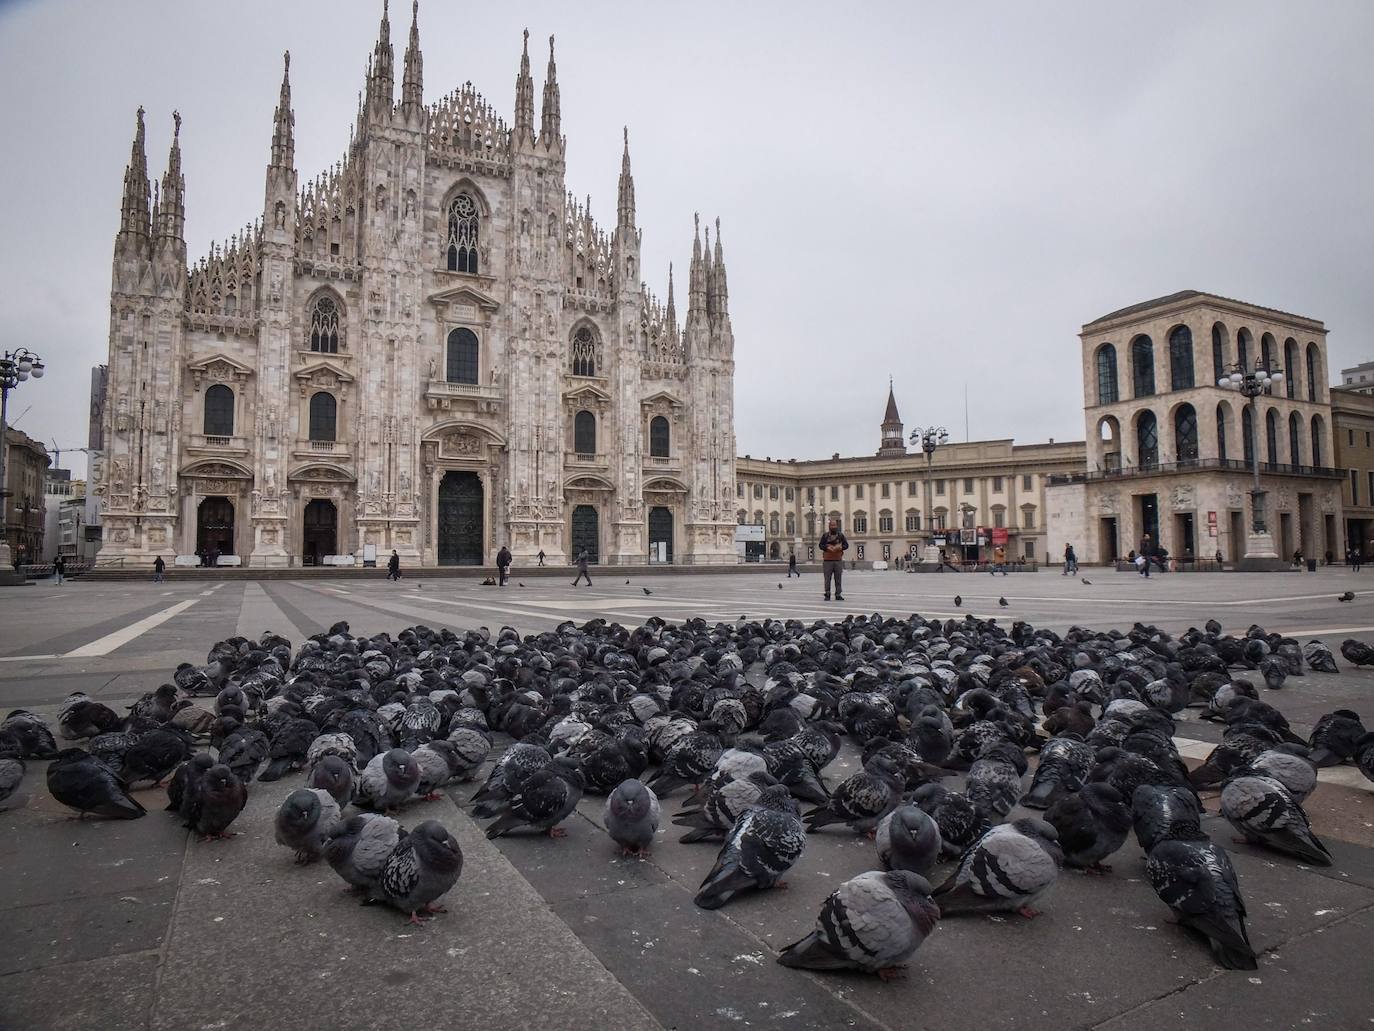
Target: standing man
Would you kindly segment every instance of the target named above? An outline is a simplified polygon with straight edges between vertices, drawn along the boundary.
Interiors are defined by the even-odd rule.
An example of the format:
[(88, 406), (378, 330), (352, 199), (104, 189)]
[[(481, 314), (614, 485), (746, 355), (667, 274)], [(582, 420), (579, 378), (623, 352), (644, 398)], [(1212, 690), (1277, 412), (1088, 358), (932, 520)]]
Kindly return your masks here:
[(543, 567), (545, 564), (545, 551), (541, 548), (537, 556), (538, 562), (538, 566)]
[(842, 590), (842, 567), (844, 552), (849, 548), (849, 543), (839, 528), (838, 520), (831, 519), (828, 524), (828, 529), (818, 542), (822, 552), (824, 585), (824, 600), (830, 600), (832, 577), (834, 582), (835, 601), (843, 601)]
[(153, 583), (162, 583), (164, 579), (165, 567), (165, 562), (159, 554), (155, 559), (153, 566), (153, 570), (154, 574), (153, 579)]
[(1064, 553), (1064, 570), (1063, 575), (1067, 576), (1077, 573), (1078, 567), (1075, 551), (1071, 543), (1066, 543)]
[(797, 561), (795, 552), (790, 552), (789, 556), (787, 578), (790, 579), (794, 574), (800, 579), (800, 574), (797, 568)]
[(512, 556), (507, 547), (503, 545), (498, 552), (496, 558), (496, 562), (498, 569), (498, 585), (504, 587), (508, 576), (509, 570), (512, 560)]
[(394, 549), (388, 561), (388, 570), (387, 579), (398, 582), (401, 575), (399, 553)]
[(576, 561), (577, 565), (578, 575), (572, 583), (574, 587), (578, 586), (581, 579), (585, 577), (587, 582), (587, 587), (592, 585), (588, 571), (589, 560), (587, 552), (585, 548), (578, 553)]
[(65, 566), (65, 558), (59, 554), (54, 560), (53, 564), (54, 576), (56, 584), (60, 585), (64, 582)]

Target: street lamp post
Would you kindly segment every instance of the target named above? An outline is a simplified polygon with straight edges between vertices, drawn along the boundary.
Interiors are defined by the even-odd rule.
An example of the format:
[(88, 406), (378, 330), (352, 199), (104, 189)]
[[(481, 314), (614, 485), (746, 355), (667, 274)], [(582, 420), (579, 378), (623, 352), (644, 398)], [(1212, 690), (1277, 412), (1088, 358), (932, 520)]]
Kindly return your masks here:
[(8, 469), (7, 417), (8, 395), (18, 384), (30, 378), (42, 378), (46, 367), (39, 356), (25, 348), (0, 354), (0, 571), (11, 569), (13, 565), (7, 531), (9, 508), (6, 480)]
[(934, 534), (931, 483), (934, 454), (937, 448), (948, 442), (948, 433), (944, 427), (930, 426), (923, 430), (919, 428), (913, 430), (909, 439), (914, 446), (918, 443), (926, 459), (927, 473), (925, 480), (925, 501), (927, 534), (929, 543), (926, 547), (923, 561), (927, 562), (938, 561), (938, 550), (933, 543)]
[[(1256, 359), (1254, 368), (1250, 369), (1238, 362), (1230, 366), (1230, 372), (1218, 380), (1218, 387), (1236, 391), (1245, 397), (1251, 413), (1251, 431), (1250, 435), (1253, 479), (1252, 500), (1252, 536), (1256, 538), (1269, 537), (1264, 514), (1264, 491), (1261, 486), (1260, 477), (1259, 412), (1256, 399), (1263, 394), (1268, 394), (1284, 380), (1284, 373), (1278, 370), (1270, 371), (1267, 361), (1262, 357)], [(1263, 543), (1270, 556), (1254, 555), (1255, 549), (1247, 548), (1247, 556), (1262, 557), (1277, 557), (1270, 540)]]

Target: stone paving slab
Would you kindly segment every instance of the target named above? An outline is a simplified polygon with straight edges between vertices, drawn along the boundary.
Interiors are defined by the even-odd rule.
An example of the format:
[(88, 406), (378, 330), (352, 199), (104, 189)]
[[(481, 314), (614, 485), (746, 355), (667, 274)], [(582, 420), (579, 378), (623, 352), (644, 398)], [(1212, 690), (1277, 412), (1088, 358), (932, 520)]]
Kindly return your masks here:
[(147, 1031), (149, 1011), (155, 996), (160, 955), (155, 949), (54, 966), (0, 977), (0, 1027), (52, 1031)]

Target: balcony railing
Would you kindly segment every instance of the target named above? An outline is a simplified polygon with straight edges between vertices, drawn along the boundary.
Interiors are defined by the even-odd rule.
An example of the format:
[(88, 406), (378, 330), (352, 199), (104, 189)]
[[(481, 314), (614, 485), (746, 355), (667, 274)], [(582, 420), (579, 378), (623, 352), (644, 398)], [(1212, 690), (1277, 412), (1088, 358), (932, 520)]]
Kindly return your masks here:
[(312, 452), (323, 453), (331, 453), (335, 451), (337, 443), (336, 441), (312, 440), (309, 443), (309, 448)]
[[(1236, 459), (1200, 458), (1168, 463), (1153, 463), (1079, 473), (1050, 475), (1049, 484), (1056, 485), (1206, 471), (1221, 471), (1248, 474), (1252, 472), (1252, 463)], [(1260, 467), (1263, 474), (1328, 479), (1345, 479), (1345, 470), (1332, 467), (1261, 462)]]
[(502, 400), (504, 395), (501, 388), (493, 385), (472, 384), (439, 380), (429, 380), (426, 391), (429, 395), (443, 397), (467, 397), (496, 400)]
[(209, 434), (191, 434), (189, 446), (193, 448), (208, 448), (237, 450), (241, 451), (249, 449), (246, 437), (229, 435), (210, 435)]
[(591, 466), (598, 466), (608, 464), (608, 455), (605, 453), (588, 453), (572, 452), (567, 455), (568, 460), (571, 464)]
[(224, 436), (206, 435), (204, 439), (205, 441), (205, 446), (212, 447), (225, 447), (229, 446), (232, 438), (228, 436)]

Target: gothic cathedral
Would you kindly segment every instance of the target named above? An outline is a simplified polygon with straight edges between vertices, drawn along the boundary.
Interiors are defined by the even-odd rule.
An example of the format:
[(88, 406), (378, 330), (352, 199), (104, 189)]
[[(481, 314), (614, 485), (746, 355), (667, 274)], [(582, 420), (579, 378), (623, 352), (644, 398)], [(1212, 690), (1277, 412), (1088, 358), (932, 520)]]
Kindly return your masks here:
[(385, 7), (354, 131), (343, 160), (304, 186), (298, 185), (287, 54), (260, 219), (187, 269), (179, 115), (161, 190), (150, 191), (140, 108), (114, 249), (104, 451), (94, 465), (105, 533), (100, 563), (151, 563), (155, 556), (217, 553), (256, 567), (358, 561), (374, 547), (382, 564), (394, 548), (408, 565), (490, 564), (503, 544), (521, 561), (571, 562), (579, 552), (607, 564), (734, 563), (733, 343), (720, 234), (694, 238), (685, 326), (678, 328), (670, 268), (666, 304), (644, 285), (627, 137), (619, 182), (615, 229), (607, 234), (565, 189), (566, 157), (552, 39), (537, 133), (527, 37), (516, 85), (512, 127), (469, 84), (426, 106), (417, 19), (413, 13), (397, 102), (389, 21)]

